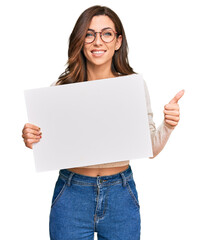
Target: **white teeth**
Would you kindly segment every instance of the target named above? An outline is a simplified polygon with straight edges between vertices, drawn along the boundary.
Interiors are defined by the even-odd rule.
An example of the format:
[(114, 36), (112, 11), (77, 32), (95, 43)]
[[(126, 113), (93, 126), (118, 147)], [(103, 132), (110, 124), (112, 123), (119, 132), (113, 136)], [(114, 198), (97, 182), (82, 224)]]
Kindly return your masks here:
[(98, 54), (103, 53), (105, 52), (103, 51), (92, 51), (92, 53)]

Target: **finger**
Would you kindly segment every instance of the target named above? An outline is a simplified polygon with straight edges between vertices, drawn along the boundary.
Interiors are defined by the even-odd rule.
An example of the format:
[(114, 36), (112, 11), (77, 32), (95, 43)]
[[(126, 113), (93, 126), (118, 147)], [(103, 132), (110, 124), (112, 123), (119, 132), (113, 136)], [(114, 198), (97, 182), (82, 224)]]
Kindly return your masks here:
[(166, 104), (164, 107), (164, 109), (169, 110), (179, 110), (179, 104), (175, 103), (177, 104)]
[(34, 130), (39, 130), (41, 129), (37, 126), (29, 123), (27, 123), (25, 124), (23, 129), (30, 128)]
[(175, 110), (173, 111), (164, 110), (163, 112), (166, 116), (167, 115), (179, 116), (180, 113), (178, 113), (180, 112)]
[(39, 139), (24, 139), (25, 145), (29, 147), (32, 147), (30, 146), (34, 143), (37, 143), (41, 140)]
[(181, 119), (178, 117), (169, 115), (165, 115), (165, 119), (168, 120), (172, 120), (176, 122), (177, 122)]
[(31, 133), (35, 135), (41, 135), (42, 133), (42, 131), (41, 133), (39, 129), (39, 131), (31, 129), (32, 128), (27, 128), (25, 129), (24, 129), (23, 133), (24, 135), (28, 133)]
[(32, 144), (26, 143), (24, 138), (25, 146), (27, 147), (31, 149), (32, 149)]
[(166, 120), (164, 121), (172, 126), (176, 126), (178, 123), (178, 122), (170, 120)]
[(183, 96), (185, 91), (183, 90), (181, 90), (181, 91), (177, 93), (173, 99), (169, 102), (169, 104), (173, 104), (178, 102), (181, 97)]
[(26, 139), (40, 139), (41, 137), (41, 135), (35, 135), (31, 133), (25, 133), (27, 134), (22, 134), (22, 137)]

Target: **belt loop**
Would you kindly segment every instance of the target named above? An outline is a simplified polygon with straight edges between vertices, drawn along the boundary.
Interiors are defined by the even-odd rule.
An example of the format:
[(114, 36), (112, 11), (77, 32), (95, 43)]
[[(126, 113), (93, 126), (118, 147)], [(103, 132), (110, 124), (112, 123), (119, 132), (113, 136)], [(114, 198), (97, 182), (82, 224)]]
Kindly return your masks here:
[(126, 185), (126, 178), (122, 172), (120, 173), (123, 180), (123, 187), (127, 186)]
[(73, 176), (75, 173), (73, 172), (71, 172), (67, 181), (67, 185), (70, 186), (71, 184), (71, 180)]

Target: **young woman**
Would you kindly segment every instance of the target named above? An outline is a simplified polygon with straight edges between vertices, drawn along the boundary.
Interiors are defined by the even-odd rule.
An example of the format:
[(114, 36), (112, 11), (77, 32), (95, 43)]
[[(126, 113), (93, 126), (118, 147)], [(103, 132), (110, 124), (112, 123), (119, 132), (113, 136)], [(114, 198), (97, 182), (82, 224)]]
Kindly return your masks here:
[[(53, 240), (93, 240), (94, 232), (98, 232), (98, 240), (136, 240), (140, 239), (140, 209), (137, 190), (132, 171), (129, 160), (115, 162), (60, 170), (54, 191), (51, 207), (50, 218), (50, 238)], [(110, 8), (99, 6), (94, 6), (85, 10), (78, 19), (70, 36), (68, 55), (68, 66), (63, 74), (61, 74), (57, 82), (52, 84), (52, 86), (57, 85), (117, 77), (123, 75), (135, 74), (128, 61), (127, 54), (127, 42), (124, 30), (121, 22), (118, 16)], [(153, 158), (162, 150), (168, 139), (171, 133), (179, 121), (179, 110), (178, 101), (185, 91), (180, 92), (165, 106), (164, 113), (164, 120), (157, 130), (152, 118), (153, 116), (150, 104), (149, 94), (145, 83), (145, 89), (149, 122), (153, 149)], [(41, 135), (40, 128), (32, 124), (28, 123), (24, 126), (22, 136), (27, 147), (32, 148), (32, 144), (40, 141)]]

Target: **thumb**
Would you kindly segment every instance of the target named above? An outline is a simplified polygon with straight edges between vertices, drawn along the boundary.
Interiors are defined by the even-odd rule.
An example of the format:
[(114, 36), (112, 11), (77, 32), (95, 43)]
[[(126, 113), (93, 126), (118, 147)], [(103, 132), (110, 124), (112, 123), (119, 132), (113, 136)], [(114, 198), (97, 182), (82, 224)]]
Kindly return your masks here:
[(180, 98), (184, 95), (185, 90), (181, 90), (181, 91), (177, 93), (173, 99), (169, 102), (169, 104), (173, 104), (178, 102)]

